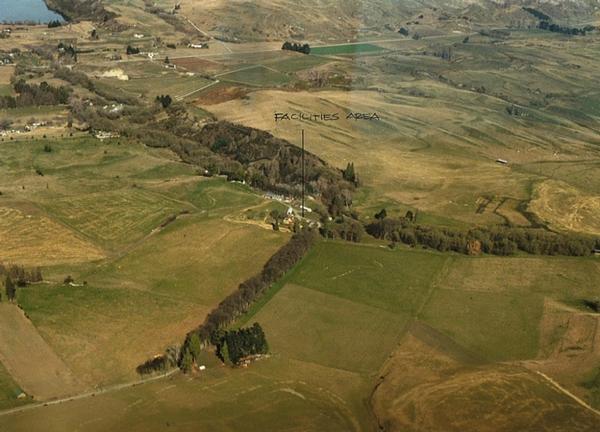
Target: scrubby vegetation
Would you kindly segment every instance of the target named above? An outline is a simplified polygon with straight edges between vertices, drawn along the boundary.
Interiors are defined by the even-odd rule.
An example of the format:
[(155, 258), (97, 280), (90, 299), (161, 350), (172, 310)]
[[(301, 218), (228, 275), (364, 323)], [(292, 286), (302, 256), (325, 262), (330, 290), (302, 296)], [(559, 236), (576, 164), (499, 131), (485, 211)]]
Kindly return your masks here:
[(18, 96), (4, 96), (0, 97), (0, 109), (35, 106), (66, 104), (72, 91), (65, 86), (56, 87), (51, 85), (44, 81), (39, 84), (28, 84), (23, 79), (16, 81), (13, 87)]

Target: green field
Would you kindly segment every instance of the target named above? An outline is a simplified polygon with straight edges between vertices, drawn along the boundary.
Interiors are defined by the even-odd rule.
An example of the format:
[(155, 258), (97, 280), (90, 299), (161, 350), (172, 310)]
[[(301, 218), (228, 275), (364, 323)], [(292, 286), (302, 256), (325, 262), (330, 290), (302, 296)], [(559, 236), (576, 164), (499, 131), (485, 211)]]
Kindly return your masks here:
[[(209, 369), (196, 379), (179, 377), (46, 409), (41, 416), (23, 415), (0, 419), (0, 425), (8, 425), (18, 431), (33, 427), (45, 418), (60, 418), (59, 425), (72, 425), (82, 413), (94, 421), (90, 430), (102, 430), (119, 422), (147, 430), (158, 430), (152, 421), (159, 418), (172, 425), (185, 424), (190, 430), (216, 424), (223, 430), (361, 430), (370, 430), (374, 420), (364, 404), (389, 357), (398, 349), (413, 353), (396, 366), (406, 369), (408, 383), (415, 372), (425, 379), (451, 357), (461, 372), (439, 382), (439, 392), (445, 392), (464, 382), (464, 398), (485, 397), (481, 405), (501, 397), (504, 386), (517, 385), (515, 379), (527, 386), (515, 394), (515, 402), (535, 397), (535, 404), (556, 404), (587, 425), (589, 421), (574, 403), (521, 367), (511, 366), (515, 360), (533, 359), (548, 340), (539, 338), (545, 297), (561, 303), (586, 294), (597, 282), (598, 262), (592, 259), (541, 258), (475, 258), (418, 251), (322, 241), (242, 322), (260, 322), (266, 332), (272, 356), (244, 369), (225, 369), (208, 353), (203, 361)], [(211, 274), (187, 273), (186, 262), (176, 258), (190, 255), (194, 249), (201, 257), (203, 243), (217, 262), (221, 257), (192, 220), (180, 220), (155, 239), (169, 255), (156, 252), (152, 241), (117, 262), (76, 276), (90, 281), (88, 287), (35, 288), (21, 294), (22, 303), (44, 336), (62, 352), (80, 375), (95, 369), (97, 379), (109, 369), (126, 370), (135, 352), (153, 353), (146, 334), (136, 332), (148, 318), (159, 325), (151, 328), (153, 340), (167, 342), (169, 322), (182, 321), (183, 311), (200, 315), (204, 302), (226, 294), (217, 290), (212, 297), (205, 283), (201, 292), (189, 288), (194, 279), (209, 281)], [(427, 362), (418, 361), (409, 343), (417, 334), (441, 357)], [(420, 410), (436, 400), (421, 395), (418, 385), (413, 396)], [(480, 369), (459, 359), (472, 357), (492, 363), (489, 369)], [(133, 307), (145, 313), (126, 325), (121, 316), (131, 317)], [(446, 398), (445, 410), (459, 409), (459, 399)], [(189, 250), (176, 246), (182, 239), (198, 238), (198, 244), (189, 243)], [(213, 232), (218, 219), (207, 220), (204, 232)], [(167, 286), (160, 280), (163, 271), (174, 276)], [(95, 347), (112, 346), (111, 354), (101, 355)], [(135, 402), (125, 416), (114, 413)], [(490, 382), (484, 393), (478, 386), (480, 382)], [(96, 312), (86, 317), (80, 311), (92, 309)], [(110, 342), (97, 343), (92, 338), (103, 340), (110, 336)], [(415, 323), (424, 329), (414, 334)], [(229, 250), (228, 255), (232, 261), (238, 260)], [(508, 278), (500, 269), (510, 269)], [(89, 345), (83, 353), (76, 348)], [(506, 366), (492, 366), (498, 360)]]
[(0, 84), (0, 96), (11, 96), (13, 92), (13, 91), (11, 86), (6, 84)]
[(104, 78), (99, 81), (109, 89), (116, 89), (116, 91), (132, 96), (142, 95), (150, 99), (152, 99), (159, 95), (163, 95), (167, 94), (174, 98), (182, 96), (207, 85), (211, 82), (199, 76), (173, 76), (168, 75), (164, 76), (148, 77), (131, 79), (127, 81), (119, 81), (114, 79)]
[(300, 55), (299, 55), (286, 59), (275, 62), (270, 63), (269, 66), (283, 73), (292, 73), (312, 68), (318, 66), (319, 66), (331, 61), (327, 59), (322, 57), (306, 55)]
[(274, 87), (283, 85), (289, 82), (290, 78), (286, 75), (273, 69), (258, 64), (257, 66), (220, 75), (219, 76), (220, 80), (260, 87)]
[(376, 45), (371, 44), (367, 43), (361, 43), (357, 44), (334, 45), (328, 46), (317, 46), (311, 48), (311, 54), (318, 55), (352, 55), (367, 54), (385, 51), (385, 49)]
[[(48, 283), (19, 291), (19, 302), (42, 335), (82, 382), (90, 386), (134, 379), (137, 365), (172, 344), (178, 343), (189, 330), (203, 321), (205, 314), (241, 282), (256, 273), (288, 236), (245, 223), (228, 222), (224, 218), (261, 203), (263, 199), (249, 188), (217, 177), (209, 179), (197, 176), (193, 167), (179, 162), (168, 150), (153, 149), (125, 140), (102, 141), (86, 137), (59, 141), (51, 140), (4, 143), (1, 150), (0, 195), (0, 230), (3, 240), (1, 259), (33, 266), (41, 264)], [(61, 284), (68, 274), (75, 279), (75, 286)], [(168, 217), (187, 211), (167, 225), (161, 227)], [(44, 152), (45, 144), (52, 149)]]
[(19, 386), (15, 383), (10, 375), (6, 370), (0, 362), (0, 410), (12, 408), (17, 406), (22, 405), (28, 402), (27, 400), (22, 401), (17, 398), (22, 391)]

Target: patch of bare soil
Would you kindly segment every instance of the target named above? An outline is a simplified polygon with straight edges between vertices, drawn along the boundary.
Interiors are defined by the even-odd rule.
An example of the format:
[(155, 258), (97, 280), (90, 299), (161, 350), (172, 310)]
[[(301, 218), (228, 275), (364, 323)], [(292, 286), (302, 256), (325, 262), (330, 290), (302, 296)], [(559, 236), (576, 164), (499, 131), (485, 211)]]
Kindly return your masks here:
[(216, 86), (200, 94), (200, 95), (196, 100), (197, 105), (215, 105), (245, 97), (249, 92), (245, 89), (240, 87), (227, 85), (222, 86)]

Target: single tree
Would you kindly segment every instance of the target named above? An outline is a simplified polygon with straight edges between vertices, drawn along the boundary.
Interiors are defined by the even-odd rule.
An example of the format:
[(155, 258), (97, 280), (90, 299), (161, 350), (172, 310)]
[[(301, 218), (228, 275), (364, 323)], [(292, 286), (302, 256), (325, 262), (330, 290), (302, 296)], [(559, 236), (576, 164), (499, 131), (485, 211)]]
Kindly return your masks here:
[(199, 333), (193, 332), (189, 338), (189, 341), (187, 345), (189, 351), (194, 361), (197, 361), (200, 355), (202, 349), (200, 339), (198, 334)]
[(189, 349), (185, 349), (183, 354), (182, 356), (181, 365), (181, 369), (185, 372), (183, 373), (188, 373), (192, 371), (193, 365), (193, 361), (194, 363), (193, 357)]
[(386, 218), (387, 216), (387, 212), (385, 208), (382, 209), (382, 210), (375, 214), (375, 218), (380, 221)]
[(9, 301), (13, 301), (15, 299), (16, 293), (16, 288), (14, 283), (9, 275), (7, 275), (5, 282), (5, 284), (6, 294)]

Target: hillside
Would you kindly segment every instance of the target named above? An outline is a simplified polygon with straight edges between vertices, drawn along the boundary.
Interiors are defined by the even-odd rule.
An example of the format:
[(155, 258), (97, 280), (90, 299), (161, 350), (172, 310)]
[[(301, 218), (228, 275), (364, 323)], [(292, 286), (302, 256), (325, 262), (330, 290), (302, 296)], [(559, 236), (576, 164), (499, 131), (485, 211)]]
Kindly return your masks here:
[[(196, 0), (183, 0), (175, 15), (186, 25), (190, 21), (202, 32), (223, 40), (238, 42), (256, 40), (318, 40), (322, 42), (354, 40), (367, 36), (382, 36), (394, 34), (403, 27), (422, 34), (436, 34), (442, 31), (467, 31), (487, 25), (503, 26), (514, 25), (536, 25), (533, 17), (523, 10), (523, 5), (543, 11), (558, 21), (587, 22), (597, 19), (597, 0), (504, 0), (357, 0), (343, 1), (321, 0), (307, 0), (300, 3), (289, 0), (278, 1), (268, 0), (249, 1), (243, 0), (210, 0), (200, 2)], [(171, 1), (163, 0), (152, 3), (168, 12), (174, 6)], [(127, 4), (120, 0), (103, 0), (108, 5)]]

